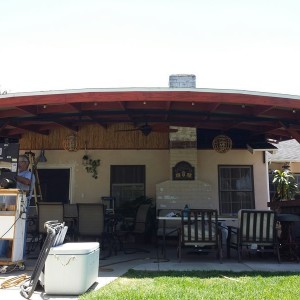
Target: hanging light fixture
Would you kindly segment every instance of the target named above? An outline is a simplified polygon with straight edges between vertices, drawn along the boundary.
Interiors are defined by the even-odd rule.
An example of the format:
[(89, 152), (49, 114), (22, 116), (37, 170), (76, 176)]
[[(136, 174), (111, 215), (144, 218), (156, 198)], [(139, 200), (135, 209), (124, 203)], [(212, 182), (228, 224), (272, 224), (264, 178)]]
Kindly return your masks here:
[(231, 138), (225, 135), (219, 135), (214, 138), (212, 143), (213, 149), (219, 153), (225, 153), (232, 149), (232, 142)]
[(75, 134), (71, 134), (73, 135), (66, 136), (63, 142), (63, 146), (65, 150), (72, 152), (76, 152), (78, 149), (78, 145), (77, 136)]
[(87, 151), (87, 143), (85, 140), (85, 153), (83, 157), (82, 158), (82, 164), (83, 166), (87, 166), (89, 161), (89, 157)]
[(46, 151), (42, 149), (39, 156), (38, 155), (37, 161), (40, 162), (47, 162), (47, 158), (45, 156), (44, 151)]

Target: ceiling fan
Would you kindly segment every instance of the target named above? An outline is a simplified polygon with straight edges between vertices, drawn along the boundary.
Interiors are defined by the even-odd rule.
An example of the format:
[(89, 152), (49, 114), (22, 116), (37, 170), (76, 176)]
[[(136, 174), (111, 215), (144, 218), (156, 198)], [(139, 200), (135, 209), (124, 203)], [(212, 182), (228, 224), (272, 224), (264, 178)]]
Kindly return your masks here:
[(140, 131), (144, 136), (148, 136), (151, 132), (176, 132), (179, 130), (170, 128), (169, 129), (169, 125), (165, 124), (157, 124), (149, 125), (147, 122), (144, 124), (131, 129), (125, 129), (115, 130), (118, 131)]

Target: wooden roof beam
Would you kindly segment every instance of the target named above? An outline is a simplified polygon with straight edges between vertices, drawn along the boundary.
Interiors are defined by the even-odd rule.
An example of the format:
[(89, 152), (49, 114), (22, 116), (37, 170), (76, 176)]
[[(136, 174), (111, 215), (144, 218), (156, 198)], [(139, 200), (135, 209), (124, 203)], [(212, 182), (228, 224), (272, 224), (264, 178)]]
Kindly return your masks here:
[(31, 115), (37, 115), (38, 113), (38, 109), (36, 105), (27, 105), (25, 106), (16, 106), (16, 110), (17, 109)]
[(60, 126), (75, 132), (78, 132), (79, 128), (78, 130), (78, 126), (75, 126), (70, 123), (66, 122), (53, 122), (56, 124)]
[(263, 115), (268, 113), (276, 107), (272, 106), (267, 106), (261, 105), (263, 106), (257, 105), (252, 109), (254, 115), (259, 116), (259, 115)]
[(286, 124), (282, 122), (282, 125), (289, 134), (290, 134), (291, 138), (292, 138), (298, 141), (299, 144), (300, 142), (300, 135), (299, 131), (294, 128), (296, 127), (292, 128), (294, 127), (288, 124)]
[(23, 126), (15, 124), (10, 124), (10, 126), (12, 126), (18, 129), (21, 129), (22, 130), (31, 132), (40, 134), (45, 135), (49, 135), (49, 130), (43, 130), (37, 129), (37, 126)]

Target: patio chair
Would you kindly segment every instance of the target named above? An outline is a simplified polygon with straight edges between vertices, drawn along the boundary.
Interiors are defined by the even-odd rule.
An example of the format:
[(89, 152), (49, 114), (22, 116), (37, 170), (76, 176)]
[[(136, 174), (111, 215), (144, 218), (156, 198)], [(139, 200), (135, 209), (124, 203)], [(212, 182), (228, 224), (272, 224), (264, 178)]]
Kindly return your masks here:
[(78, 229), (78, 208), (76, 204), (72, 204), (66, 203), (64, 205), (64, 221), (66, 225), (67, 227), (68, 225), (68, 233), (67, 238), (74, 241), (76, 238)]
[[(129, 229), (122, 230), (122, 229), (116, 231), (116, 236), (120, 244), (120, 248), (125, 252), (132, 253), (140, 251), (143, 252), (148, 252), (148, 250), (135, 247), (125, 247), (124, 244), (128, 241), (131, 236), (134, 240), (134, 244), (136, 244), (138, 238), (143, 238), (143, 244), (145, 241), (146, 234), (148, 227), (148, 215), (151, 205), (149, 204), (143, 204), (139, 206), (137, 210), (135, 219), (133, 223), (133, 228), (131, 231), (130, 229), (130, 224), (126, 224), (125, 225), (125, 228), (129, 228)], [(125, 217), (125, 222), (126, 223), (126, 219)]]
[(103, 204), (99, 203), (77, 203), (78, 212), (78, 216), (77, 237), (76, 237), (78, 241), (97, 241), (100, 243), (101, 253), (101, 257), (103, 258), (111, 255), (112, 249), (112, 240), (110, 235), (105, 229), (105, 216), (104, 212), (105, 208)]
[(78, 239), (84, 239), (101, 240), (104, 232), (104, 205), (99, 203), (77, 203), (78, 211)]
[(38, 245), (39, 245), (41, 241), (41, 237), (39, 233), (38, 226), (38, 216), (37, 207), (35, 206), (30, 206), (27, 208), (26, 221), (26, 254), (31, 254), (29, 253), (34, 252)]
[(63, 223), (64, 219), (64, 207), (62, 202), (38, 202), (37, 204), (38, 216), (38, 231), (39, 233), (42, 237), (41, 241), (43, 243), (47, 234), (47, 228), (45, 227), (45, 223), (49, 221), (56, 221), (59, 223)]
[(276, 254), (279, 264), (281, 259), (280, 260), (279, 245), (277, 240), (276, 221), (275, 212), (268, 210), (243, 209), (238, 212), (238, 227), (228, 226), (227, 253), (227, 257), (230, 258), (231, 256), (230, 252), (231, 248), (237, 250), (238, 254), (238, 261), (241, 262), (242, 258), (242, 252), (243, 248), (247, 248), (248, 252), (253, 251), (257, 252), (258, 251), (262, 253), (267, 252), (272, 252)]
[(222, 264), (222, 240), (221, 231), (218, 225), (218, 214), (217, 210), (207, 209), (191, 209), (185, 214), (181, 213), (181, 226), (179, 230), (179, 234), (178, 253), (179, 261), (181, 262), (182, 253), (182, 249), (187, 247), (192, 248), (197, 251), (203, 252), (207, 252), (216, 251), (218, 259)]

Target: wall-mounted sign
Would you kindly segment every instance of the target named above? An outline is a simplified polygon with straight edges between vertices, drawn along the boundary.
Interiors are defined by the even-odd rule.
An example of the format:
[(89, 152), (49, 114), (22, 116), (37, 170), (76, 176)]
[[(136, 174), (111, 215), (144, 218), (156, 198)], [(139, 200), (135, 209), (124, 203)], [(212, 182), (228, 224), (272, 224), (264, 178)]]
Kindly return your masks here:
[(194, 180), (195, 178), (195, 173), (194, 168), (192, 165), (185, 161), (180, 161), (182, 162), (178, 162), (173, 168), (173, 180)]

